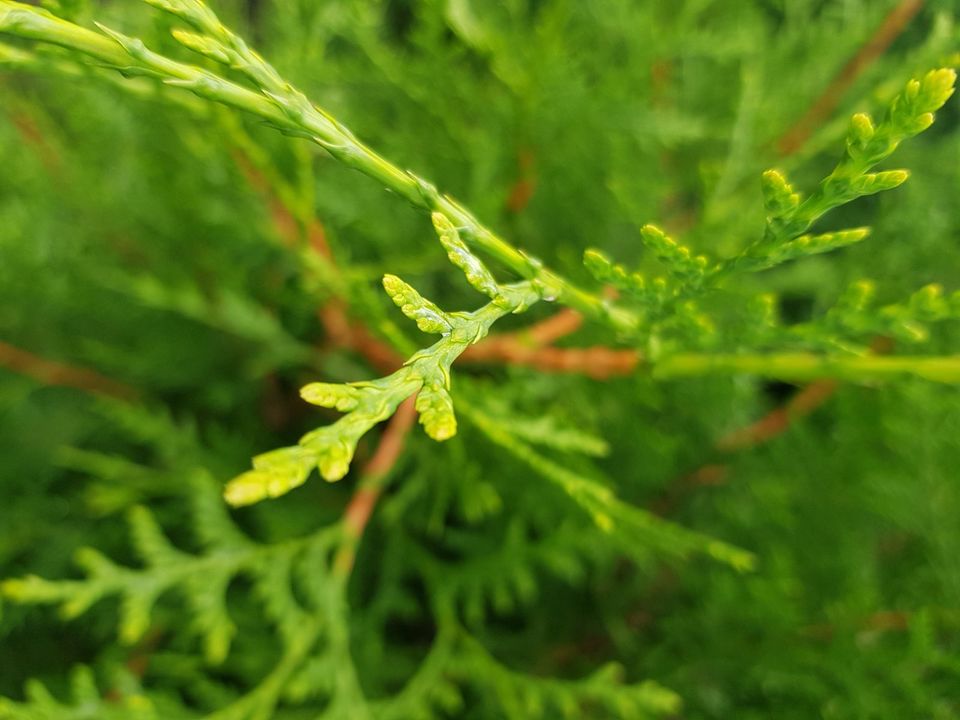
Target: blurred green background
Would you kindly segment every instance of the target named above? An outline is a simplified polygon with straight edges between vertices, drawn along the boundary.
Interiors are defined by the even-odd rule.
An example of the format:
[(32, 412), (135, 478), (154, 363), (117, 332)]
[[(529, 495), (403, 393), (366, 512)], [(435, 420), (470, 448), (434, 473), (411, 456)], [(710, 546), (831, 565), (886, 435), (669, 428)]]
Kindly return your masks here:
[[(319, 421), (297, 398), (296, 388), (313, 379), (356, 380), (379, 375), (360, 356), (333, 346), (315, 315), (331, 294), (347, 296), (355, 317), (377, 332), (417, 339), (377, 287), (383, 272), (399, 273), (446, 308), (476, 305), (440, 252), (425, 218), (366, 179), (263, 125), (174, 92), (45, 65), (23, 68), (4, 50), (0, 99), (0, 576), (72, 577), (74, 548), (90, 544), (121, 560), (131, 557), (121, 512), (137, 502), (151, 505), (175, 539), (188, 533), (180, 488), (197, 467), (224, 481), (247, 467), (251, 454), (292, 442)], [(730, 255), (763, 228), (758, 173), (777, 166), (808, 189), (833, 166), (851, 112), (879, 110), (909, 77), (957, 60), (960, 6), (955, 0), (690, 0), (667, 3), (618, 0), (216, 0), (214, 7), (289, 79), (381, 153), (453, 194), (502, 235), (583, 283), (582, 250), (593, 245), (626, 262), (643, 264), (637, 228), (655, 221), (701, 252)], [(704, 560), (671, 567), (603, 561), (572, 583), (538, 570), (539, 595), (484, 624), (484, 641), (505, 663), (540, 674), (575, 677), (613, 659), (633, 678), (653, 678), (683, 696), (682, 718), (956, 718), (960, 712), (960, 391), (917, 381), (840, 387), (824, 405), (772, 440), (731, 454), (716, 450), (718, 440), (764, 416), (796, 391), (792, 386), (736, 376), (654, 383), (642, 374), (604, 381), (519, 367), (461, 367), (463, 391), (498, 398), (506, 414), (547, 415), (605, 438), (612, 450), (588, 470), (609, 476), (623, 498), (757, 553), (758, 571), (741, 576)], [(960, 103), (951, 100), (931, 130), (899, 150), (893, 166), (911, 168), (912, 179), (898, 191), (860, 200), (830, 219), (829, 226), (873, 225), (869, 242), (756, 277), (743, 292), (776, 291), (784, 317), (799, 322), (830, 306), (851, 280), (874, 278), (882, 301), (898, 300), (927, 282), (960, 288)], [(439, 446), (415, 430), (394, 491), (382, 511), (416, 515), (437, 549), (468, 530), (495, 550), (537, 494), (523, 489), (531, 473), (466, 426), (456, 439)], [(126, 651), (114, 644), (113, 607), (98, 607), (88, 620), (61, 624), (52, 611), (4, 604), (0, 618), (0, 695), (17, 698), (29, 676), (57, 682), (74, 663), (120, 663)], [(336, 487), (314, 480), (289, 497), (242, 513), (243, 526), (264, 541), (293, 536), (337, 519), (350, 493), (350, 478)], [(96, 18), (176, 54), (165, 20), (138, 2), (61, 3), (81, 24)], [(301, 223), (318, 220), (340, 269), (334, 278), (307, 267), (278, 224), (278, 195)], [(359, 618), (389, 580), (385, 539), (374, 518), (351, 590)], [(125, 399), (107, 399), (39, 377), (45, 362), (83, 367), (118, 384)], [(432, 628), (422, 617), (389, 629), (383, 657), (411, 662), (399, 648), (428, 642)], [(960, 326), (941, 326), (924, 352), (957, 353)], [(575, 346), (614, 342), (604, 330), (586, 327), (566, 342)], [(476, 487), (492, 488), (504, 507), (485, 511)], [(464, 717), (502, 717), (477, 697)], [(709, 484), (688, 478), (703, 465), (721, 466)], [(539, 308), (502, 326), (513, 329), (550, 314)], [(358, 664), (375, 676), (377, 664), (359, 648)], [(177, 687), (162, 671), (147, 687)]]

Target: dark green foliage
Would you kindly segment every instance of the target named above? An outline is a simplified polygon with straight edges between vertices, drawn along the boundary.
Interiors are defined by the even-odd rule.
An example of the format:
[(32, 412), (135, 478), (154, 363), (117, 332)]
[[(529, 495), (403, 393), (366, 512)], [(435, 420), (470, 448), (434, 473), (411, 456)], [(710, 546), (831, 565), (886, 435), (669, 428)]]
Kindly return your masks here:
[[(292, 0), (286, 3), (54, 0), (37, 5), (0, 1), (0, 561), (0, 720), (397, 718), (950, 718), (960, 715), (960, 390), (960, 112), (952, 91), (960, 8), (953, 0), (924, 6), (887, 52), (873, 60), (800, 146), (782, 154), (778, 142), (881, 25), (897, 2), (678, 2), (530, 0)], [(455, 362), (474, 342), (548, 318), (557, 302), (580, 309), (585, 326), (559, 346), (608, 346), (641, 358), (634, 374), (602, 381), (519, 366)], [(761, 418), (801, 381), (823, 377), (843, 380), (832, 400), (770, 441), (725, 455), (722, 439)], [(392, 374), (350, 346), (316, 312), (333, 299), (393, 353), (411, 360)], [(420, 424), (391, 468), (369, 465), (386, 421), (415, 392)], [(370, 523), (357, 532), (352, 499), (380, 492)], [(96, 370), (77, 379), (37, 371), (45, 361)]]

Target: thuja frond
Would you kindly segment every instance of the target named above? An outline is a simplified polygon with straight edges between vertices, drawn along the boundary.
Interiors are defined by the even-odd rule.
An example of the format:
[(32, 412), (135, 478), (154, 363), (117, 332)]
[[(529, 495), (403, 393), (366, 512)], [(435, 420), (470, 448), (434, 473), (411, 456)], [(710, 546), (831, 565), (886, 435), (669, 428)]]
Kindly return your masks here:
[(204, 653), (210, 663), (220, 663), (226, 658), (236, 628), (226, 608), (226, 590), (233, 578), (241, 574), (248, 575), (263, 598), (266, 613), (284, 635), (295, 635), (303, 626), (303, 612), (293, 598), (290, 577), (295, 560), (315, 543), (322, 545), (331, 541), (331, 533), (321, 534), (303, 541), (271, 546), (260, 546), (243, 537), (207, 503), (203, 503), (203, 512), (196, 512), (194, 517), (207, 550), (204, 555), (191, 555), (176, 548), (167, 540), (149, 511), (142, 507), (134, 508), (128, 517), (134, 546), (144, 565), (143, 569), (123, 568), (89, 547), (79, 551), (76, 560), (88, 577), (82, 580), (51, 581), (32, 576), (5, 581), (0, 588), (6, 598), (23, 603), (60, 605), (62, 615), (69, 620), (82, 615), (100, 600), (115, 596), (121, 599), (119, 636), (122, 643), (129, 645), (141, 639), (150, 626), (155, 604), (165, 594), (175, 590), (188, 602), (194, 615), (195, 631), (202, 636)]
[[(891, 155), (902, 141), (920, 133), (932, 125), (935, 114), (953, 94), (956, 74), (952, 69), (939, 69), (912, 81), (892, 100), (883, 120), (876, 124), (865, 114), (854, 115), (847, 132), (845, 156), (811, 194), (805, 198), (776, 169), (763, 173), (761, 186), (766, 216), (764, 233), (734, 257), (716, 262), (695, 253), (650, 224), (640, 229), (641, 242), (667, 270), (667, 275), (651, 278), (612, 261), (597, 249), (584, 253), (584, 264), (595, 278), (620, 290), (643, 318), (637, 327), (637, 338), (645, 343), (652, 371), (661, 377), (711, 372), (754, 372), (783, 379), (821, 375), (872, 378), (909, 374), (945, 382), (956, 382), (956, 358), (870, 359), (832, 358), (832, 353), (864, 352), (854, 344), (865, 335), (882, 334), (915, 342), (926, 338), (923, 324), (955, 317), (954, 301), (933, 285), (918, 291), (908, 303), (871, 311), (851, 295), (826, 316), (785, 329), (776, 322), (774, 300), (765, 293), (749, 300), (741, 310), (742, 332), (735, 332), (736, 321), (715, 310), (705, 311), (705, 294), (728, 290), (731, 277), (766, 270), (800, 258), (820, 254), (863, 241), (869, 235), (869, 228), (852, 228), (817, 234), (808, 232), (827, 212), (858, 198), (896, 188), (909, 178), (905, 170), (872, 172), (873, 168)], [(769, 347), (783, 351), (797, 347), (826, 353), (822, 355), (729, 356), (696, 354), (690, 351), (713, 348), (715, 327), (726, 329), (719, 346), (744, 352)]]
[(638, 720), (675, 713), (680, 709), (681, 701), (675, 693), (652, 681), (629, 684), (623, 682), (624, 669), (616, 663), (610, 663), (586, 678), (572, 681), (537, 677), (519, 672), (502, 664), (481, 644), (466, 634), (461, 641), (465, 647), (457, 669), (466, 677), (479, 679), (495, 696), (506, 717), (512, 720), (525, 720), (529, 718), (548, 718), (615, 717), (627, 720)]
[(627, 720), (644, 720), (677, 712), (682, 704), (677, 694), (653, 681), (627, 682), (624, 668), (616, 663), (608, 663), (585, 678), (564, 680), (541, 677), (511, 668), (499, 660), (449, 614), (448, 599), (442, 595), (437, 599), (440, 626), (432, 648), (419, 669), (401, 693), (387, 701), (374, 704), (374, 716), (386, 720), (400, 720), (411, 717), (431, 718), (461, 712), (466, 706), (463, 687), (493, 698), (493, 703), (509, 720), (534, 720), (542, 718), (570, 718), (615, 717)]
[(484, 412), (505, 431), (529, 444), (545, 447), (555, 451), (582, 454), (597, 457), (606, 456), (609, 452), (609, 445), (604, 439), (581, 428), (574, 427), (561, 422), (553, 415), (544, 415), (533, 417), (521, 414), (511, 407), (491, 401), (484, 406)]
[(960, 290), (947, 296), (940, 285), (932, 284), (922, 287), (903, 301), (880, 306), (875, 306), (876, 286), (873, 281), (863, 279), (851, 284), (824, 314), (812, 320), (791, 325), (782, 325), (776, 313), (777, 298), (769, 293), (755, 297), (745, 318), (750, 327), (750, 345), (757, 348), (764, 347), (788, 348), (792, 346), (821, 348), (827, 351), (862, 353), (867, 351), (868, 342), (877, 337), (888, 337), (902, 343), (919, 344), (929, 340), (932, 325), (949, 320), (960, 319)]
[[(690, 299), (714, 288), (732, 275), (766, 269), (800, 257), (822, 253), (863, 240), (868, 233), (864, 227), (810, 235), (807, 230), (829, 210), (861, 196), (896, 187), (908, 177), (903, 170), (870, 172), (876, 164), (890, 155), (902, 140), (923, 131), (933, 122), (933, 114), (953, 92), (954, 71), (938, 69), (911, 83), (893, 101), (884, 120), (877, 125), (865, 114), (855, 116), (848, 134), (846, 157), (806, 200), (778, 172), (765, 173), (762, 186), (768, 215), (764, 235), (734, 258), (713, 262), (683, 246), (651, 224), (639, 232), (644, 245), (665, 265), (668, 275), (650, 280), (617, 267), (595, 252), (587, 257), (589, 267), (599, 276), (639, 299), (633, 310), (612, 305), (597, 296), (586, 293), (485, 228), (465, 208), (416, 175), (398, 168), (357, 140), (352, 133), (328, 113), (316, 107), (198, 0), (151, 0), (151, 4), (188, 24), (192, 30), (176, 29), (173, 36), (182, 46), (243, 76), (246, 85), (148, 49), (142, 41), (100, 26), (97, 33), (20, 2), (0, 0), (0, 32), (66, 48), (69, 60), (88, 58), (129, 76), (143, 75), (173, 87), (185, 88), (201, 98), (253, 113), (285, 133), (310, 139), (346, 165), (372, 177), (423, 210), (439, 214), (459, 230), (463, 241), (490, 255), (529, 282), (537, 283), (542, 295), (570, 305), (645, 343), (651, 365), (673, 352), (710, 348), (714, 322)], [(265, 458), (260, 462), (274, 494), (303, 481), (304, 456), (295, 454)], [(353, 440), (348, 436), (328, 460), (319, 459), (332, 479), (345, 472)], [(450, 419), (447, 397), (426, 383), (421, 407), (436, 407), (437, 417)], [(448, 419), (429, 423), (441, 436), (453, 432)], [(382, 412), (371, 411), (371, 416), (388, 415), (394, 398), (385, 396)], [(29, 64), (29, 59), (20, 51), (10, 54), (12, 63)], [(433, 311), (424, 305), (417, 312), (422, 316)], [(365, 432), (362, 422), (349, 435)]]
[(921, 343), (929, 339), (929, 325), (952, 319), (960, 319), (960, 290), (946, 296), (941, 286), (934, 284), (926, 285), (910, 295), (905, 301), (888, 304), (880, 307), (872, 307), (872, 300), (876, 292), (874, 282), (867, 280), (862, 280), (851, 285), (819, 322), (795, 328), (801, 332), (811, 332), (821, 328), (824, 334), (834, 333), (841, 338), (874, 335), (885, 335), (902, 342)]
[(65, 619), (80, 617), (99, 601), (113, 596), (120, 601), (119, 640), (129, 646), (141, 639), (154, 622), (156, 607), (170, 593), (178, 595), (190, 610), (191, 621), (182, 629), (188, 636), (199, 640), (205, 660), (210, 665), (224, 664), (238, 629), (227, 603), (228, 586), (241, 576), (249, 581), (265, 622), (274, 628), (283, 645), (276, 665), (247, 693), (211, 717), (240, 719), (267, 718), (290, 686), (295, 695), (298, 678), (309, 659), (343, 651), (330, 637), (326, 645), (317, 647), (321, 634), (319, 618), (329, 618), (334, 595), (341, 591), (338, 584), (329, 580), (327, 559), (340, 533), (335, 525), (297, 539), (270, 545), (258, 544), (239, 530), (228, 517), (210, 478), (198, 478), (192, 487), (194, 532), (203, 552), (192, 555), (172, 545), (148, 510), (137, 506), (128, 515), (133, 545), (144, 566), (140, 568), (123, 567), (89, 547), (78, 552), (77, 561), (87, 576), (80, 580), (46, 580), (33, 575), (0, 583), (0, 594), (16, 603), (58, 605)]
[(932, 125), (935, 112), (941, 108), (954, 92), (956, 73), (951, 69), (932, 70), (919, 80), (911, 80), (900, 94), (893, 99), (883, 120), (876, 126), (868, 115), (861, 113), (853, 116), (847, 136), (845, 156), (812, 194), (805, 199), (790, 185), (782, 174), (774, 170), (765, 172), (761, 184), (767, 216), (766, 228), (763, 237), (750, 245), (743, 253), (719, 267), (717, 273), (723, 275), (735, 272), (760, 270), (803, 256), (822, 253), (863, 240), (869, 233), (864, 227), (818, 235), (805, 234), (815, 222), (830, 210), (860, 197), (896, 188), (908, 179), (908, 173), (904, 169), (871, 173), (873, 167), (890, 156), (902, 141), (918, 134)]
[(893, 99), (882, 122), (877, 127), (868, 115), (861, 113), (853, 116), (847, 136), (845, 156), (814, 192), (804, 199), (777, 169), (763, 173), (761, 185), (767, 218), (763, 235), (733, 259), (714, 262), (679, 244), (653, 225), (645, 225), (640, 232), (643, 243), (664, 265), (673, 278), (673, 282), (658, 278), (659, 289), (650, 290), (644, 277), (610, 261), (598, 250), (587, 250), (584, 263), (594, 276), (648, 303), (654, 302), (665, 294), (672, 298), (689, 294), (705, 285), (711, 287), (735, 273), (764, 270), (801, 257), (828, 252), (864, 240), (869, 234), (869, 228), (855, 228), (814, 235), (806, 234), (813, 224), (831, 210), (861, 197), (896, 188), (908, 179), (909, 173), (903, 169), (870, 173), (873, 167), (890, 156), (902, 141), (918, 134), (932, 125), (935, 114), (953, 94), (956, 77), (955, 70), (945, 68), (928, 72), (922, 79), (910, 81), (901, 93)]
[[(511, 519), (497, 545), (488, 552), (471, 552), (466, 559), (453, 563), (435, 558), (425, 550), (415, 551), (430, 589), (461, 611), (467, 626), (478, 627), (486, 620), (489, 607), (496, 614), (508, 614), (522, 607), (534, 605), (540, 596), (538, 575), (547, 574), (573, 586), (586, 575), (590, 567), (609, 560), (612, 554), (608, 543), (598, 542), (597, 529), (575, 517), (563, 521), (560, 525), (538, 533), (519, 518)], [(449, 533), (448, 542), (454, 551), (467, 550), (473, 536)]]
[(696, 554), (705, 554), (740, 570), (750, 570), (754, 565), (755, 559), (751, 553), (689, 530), (622, 501), (609, 487), (594, 479), (578, 474), (542, 455), (518, 438), (505, 431), (482, 412), (474, 407), (464, 406), (461, 411), (487, 438), (556, 486), (586, 514), (594, 524), (625, 552), (642, 561), (648, 559), (651, 550), (663, 556), (681, 558)]
[[(438, 720), (456, 717), (634, 718), (678, 715), (678, 695), (642, 678), (645, 667), (687, 695), (690, 717), (784, 710), (787, 715), (927, 716), (951, 708), (950, 641), (929, 609), (957, 554), (943, 492), (953, 466), (951, 395), (921, 383), (841, 395), (829, 423), (796, 424), (814, 406), (806, 390), (745, 430), (753, 438), (782, 437), (734, 464), (685, 477), (715, 435), (763, 415), (766, 384), (702, 377), (737, 372), (795, 381), (827, 375), (858, 380), (910, 376), (960, 383), (960, 357), (897, 357), (884, 353), (956, 331), (959, 295), (933, 285), (899, 295), (860, 281), (841, 294), (833, 282), (861, 275), (857, 251), (826, 259), (824, 253), (865, 241), (866, 229), (818, 227), (827, 211), (903, 183), (907, 172), (877, 167), (901, 140), (924, 129), (953, 84), (949, 71), (937, 71), (906, 86), (883, 121), (854, 117), (844, 159), (816, 189), (771, 170), (760, 181), (767, 223), (744, 231), (736, 187), (763, 146), (750, 131), (777, 132), (787, 72), (793, 88), (843, 62), (849, 43), (814, 66), (801, 61), (793, 27), (854, 42), (878, 12), (864, 0), (842, 16), (776, 8), (705, 2), (672, 14), (649, 2), (568, 3), (308, 3), (249, 20), (282, 66), (307, 74), (370, 130), (385, 115), (406, 159), (428, 151), (438, 176), (453, 177), (495, 217), (506, 196), (512, 226), (559, 258), (571, 258), (571, 235), (615, 243), (624, 226), (612, 194), (687, 214), (691, 186), (713, 185), (720, 134), (733, 123), (729, 155), (693, 241), (638, 223), (643, 268), (617, 264), (596, 250), (583, 258), (594, 278), (620, 292), (587, 293), (492, 232), (437, 187), (376, 153), (292, 84), (199, 0), (146, 0), (162, 21), (145, 23), (139, 5), (80, 0), (0, 0), (0, 68), (15, 70), (1, 130), (12, 154), (1, 212), (4, 340), (115, 371), (147, 401), (91, 413), (87, 397), (17, 377), (17, 366), (0, 357), (6, 520), (59, 532), (0, 532), (0, 558), (32, 574), (4, 583), (0, 639), (18, 677), (48, 656), (44, 677), (99, 640), (95, 676), (79, 670), (72, 687), (31, 684), (17, 700), (0, 700), (0, 719)], [(506, 314), (554, 298), (609, 326), (542, 343), (536, 329), (502, 336), (487, 347), (530, 347), (592, 376), (590, 361), (623, 352), (640, 372), (681, 381), (595, 383), (510, 367), (451, 388), (452, 363)], [(465, 313), (400, 277), (426, 268), (420, 252), (401, 258), (409, 235), (352, 189), (311, 175), (316, 147), (430, 215), (444, 252), (486, 304)], [(230, 518), (217, 482), (267, 434), (299, 428), (303, 417), (275, 394), (321, 359), (325, 381), (304, 386), (303, 399), (340, 414), (293, 446), (262, 455), (226, 491), (237, 506), (282, 494), (318, 470), (330, 481), (348, 474), (362, 436), (401, 409), (355, 486), (324, 492), (320, 504), (266, 503)], [(950, 274), (935, 256), (955, 234), (955, 217), (942, 209), (927, 222), (903, 213), (924, 275)], [(725, 480), (684, 507), (685, 527), (625, 502), (674, 477), (665, 505), (720, 475)], [(823, 652), (822, 678), (808, 674), (810, 652), (786, 653), (826, 606), (839, 653)], [(676, 560), (706, 556), (745, 570), (754, 556), (694, 531), (706, 527), (765, 554), (764, 571), (745, 580)], [(895, 632), (908, 632), (910, 648), (855, 618), (872, 599), (897, 603)], [(858, 628), (856, 662), (883, 664), (910, 708), (891, 702), (851, 659), (848, 631)], [(954, 40), (948, 12), (936, 9), (934, 32), (909, 63), (928, 62)], [(861, 499), (876, 509), (878, 497), (895, 507), (876, 537), (851, 521)], [(323, 353), (305, 335), (320, 302), (332, 297), (349, 333), (323, 318)], [(19, 621), (38, 602), (79, 617), (61, 631)], [(283, 266), (250, 277), (263, 239), (284, 240)], [(705, 78), (704, 66), (742, 69), (742, 102), (731, 116), (732, 83)], [(390, 442), (415, 409), (428, 436), (447, 444)], [(395, 347), (375, 358), (353, 340), (373, 328)], [(103, 515), (127, 510), (133, 542), (118, 541)], [(80, 575), (63, 570), (74, 533), (84, 535)], [(388, 318), (401, 315), (430, 337), (422, 350)], [(899, 264), (907, 253), (886, 247), (864, 270)], [(107, 9), (118, 30), (84, 25), (95, 8)], [(928, 183), (923, 193), (947, 211), (946, 183)], [(778, 36), (760, 56), (749, 26)], [(893, 582), (920, 553), (937, 562)], [(924, 147), (952, 153), (955, 138), (943, 132)], [(95, 316), (119, 295), (139, 307)], [(236, 357), (237, 338), (256, 350), (254, 367)], [(668, 174), (638, 172), (660, 155), (668, 160)], [(611, 458), (599, 426), (625, 443)], [(368, 281), (386, 271), (382, 286), (398, 315)], [(373, 380), (357, 360), (390, 367)], [(100, 178), (101, 163), (118, 160), (119, 172)], [(200, 173), (183, 166), (192, 157), (210, 163)], [(629, 46), (647, 30), (657, 42)], [(564, 58), (568, 47), (600, 49)], [(833, 476), (849, 479), (835, 498)], [(298, 253), (297, 283), (286, 280)], [(260, 414), (249, 401), (265, 390)]]
[(465, 702), (460, 685), (465, 683), (463, 678), (456, 677), (452, 671), (459, 647), (459, 636), (453, 624), (448, 618), (440, 628), (429, 652), (414, 675), (397, 695), (387, 700), (381, 700), (371, 704), (375, 718), (386, 720), (405, 720), (409, 718), (429, 718), (450, 716), (464, 709)]
[(98, 687), (92, 669), (79, 665), (71, 671), (69, 700), (58, 699), (41, 681), (33, 680), (26, 684), (24, 702), (14, 702), (0, 697), (0, 720), (160, 720), (164, 718), (176, 719), (196, 716), (182, 712), (176, 712), (169, 708), (160, 709), (146, 696), (136, 693), (118, 693), (108, 699)]
[(488, 304), (473, 312), (445, 312), (395, 275), (384, 275), (383, 287), (395, 305), (425, 333), (441, 335), (439, 341), (413, 355), (400, 370), (384, 378), (347, 384), (312, 383), (302, 388), (301, 395), (306, 402), (347, 413), (339, 421), (305, 435), (295, 447), (280, 449), (254, 458), (254, 469), (230, 481), (224, 495), (232, 505), (245, 505), (281, 495), (302, 484), (316, 466), (327, 481), (337, 481), (347, 473), (359, 439), (375, 425), (390, 417), (404, 400), (417, 393), (416, 409), (427, 434), (440, 442), (456, 434), (457, 424), (449, 391), (451, 365), (466, 348), (482, 339), (497, 320), (507, 314), (522, 312), (545, 297), (547, 291), (538, 280), (500, 285), (480, 259), (473, 255), (444, 215), (434, 212), (433, 222), (442, 244), (452, 262), (463, 271), (469, 284), (492, 299)]

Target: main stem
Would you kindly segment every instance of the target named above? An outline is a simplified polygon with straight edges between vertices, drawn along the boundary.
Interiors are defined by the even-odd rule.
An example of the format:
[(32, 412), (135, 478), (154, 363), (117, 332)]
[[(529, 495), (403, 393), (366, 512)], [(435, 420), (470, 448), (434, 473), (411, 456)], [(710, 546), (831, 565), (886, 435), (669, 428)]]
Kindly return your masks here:
[(893, 357), (871, 355), (830, 357), (807, 353), (724, 355), (681, 353), (663, 358), (652, 371), (656, 377), (667, 378), (703, 375), (713, 373), (743, 373), (786, 380), (803, 381), (827, 377), (859, 381), (888, 379), (900, 376), (912, 376), (935, 382), (950, 383), (960, 382), (960, 355), (948, 356), (915, 356)]

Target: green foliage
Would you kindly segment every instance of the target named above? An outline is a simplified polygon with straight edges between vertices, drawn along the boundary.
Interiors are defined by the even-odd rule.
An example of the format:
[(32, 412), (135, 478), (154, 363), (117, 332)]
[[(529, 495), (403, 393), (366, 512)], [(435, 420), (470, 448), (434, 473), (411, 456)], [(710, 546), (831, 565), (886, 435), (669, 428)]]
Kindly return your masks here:
[[(713, 345), (713, 328), (734, 326), (737, 322), (729, 317), (713, 317), (701, 311), (697, 302), (701, 296), (721, 290), (741, 273), (767, 270), (788, 262), (850, 246), (868, 238), (870, 228), (852, 228), (816, 234), (806, 232), (827, 212), (863, 196), (897, 188), (909, 178), (906, 170), (867, 172), (892, 154), (902, 140), (918, 134), (932, 125), (934, 112), (940, 109), (953, 93), (957, 73), (947, 68), (929, 72), (920, 80), (913, 80), (891, 101), (885, 120), (876, 128), (867, 114), (854, 115), (847, 135), (845, 156), (809, 197), (803, 198), (777, 169), (764, 172), (760, 183), (767, 220), (763, 234), (733, 257), (716, 262), (693, 252), (650, 224), (639, 229), (643, 244), (669, 273), (650, 282), (641, 274), (614, 263), (597, 250), (586, 250), (584, 263), (594, 277), (628, 294), (639, 307), (647, 327), (642, 331), (648, 349), (656, 360), (663, 360), (665, 340), (671, 353)], [(790, 329), (786, 334), (814, 349), (842, 350), (845, 338), (835, 336), (843, 328), (835, 323), (812, 323)], [(875, 332), (890, 332), (848, 303), (845, 315), (847, 329), (872, 327)], [(736, 337), (731, 345), (741, 351), (750, 351), (756, 324), (751, 317), (744, 323), (749, 335)], [(774, 376), (795, 363), (788, 358), (759, 359), (756, 365), (766, 365)], [(938, 310), (926, 313), (930, 320), (951, 317), (942, 301)], [(750, 304), (770, 305), (762, 295), (746, 300)], [(890, 308), (885, 317), (909, 317)], [(817, 359), (829, 374), (829, 357)], [(945, 373), (944, 382), (952, 382), (953, 372)], [(827, 335), (826, 324), (835, 334)]]
[(384, 275), (383, 287), (396, 306), (424, 332), (443, 335), (441, 340), (411, 357), (402, 368), (386, 378), (340, 386), (316, 383), (303, 387), (300, 395), (310, 403), (349, 413), (332, 425), (304, 435), (297, 447), (278, 450), (255, 457), (253, 469), (230, 482), (225, 489), (226, 500), (236, 506), (254, 503), (266, 497), (277, 497), (302, 484), (314, 465), (318, 465), (322, 476), (330, 482), (346, 476), (359, 439), (378, 423), (390, 417), (407, 397), (417, 394), (416, 408), (427, 435), (440, 442), (455, 435), (457, 426), (449, 391), (451, 365), (465, 349), (483, 339), (494, 322), (505, 314), (521, 312), (541, 299), (542, 291), (537, 283), (527, 282), (499, 286), (482, 262), (469, 251), (455, 230), (443, 216), (434, 214), (434, 223), (452, 262), (463, 271), (472, 287), (491, 296), (491, 302), (477, 311), (449, 313), (443, 311), (396, 276)]
[(0, 717), (12, 720), (82, 720), (99, 718), (114, 719), (131, 718), (135, 720), (152, 720), (158, 717), (157, 710), (144, 696), (131, 694), (120, 704), (108, 702), (102, 696), (92, 672), (86, 666), (79, 666), (71, 672), (70, 683), (71, 697), (69, 703), (61, 703), (41, 682), (33, 681), (28, 684), (25, 692), (26, 702), (16, 703), (0, 699)]
[[(949, 718), (959, 713), (957, 493), (960, 278), (955, 266), (960, 138), (954, 92), (958, 9), (952, 1), (925, 6), (886, 53), (853, 62), (897, 3), (644, 2), (294, 1), (272, 9), (237, 0), (0, 2), (0, 144), (7, 159), (0, 183), (0, 488), (0, 720), (63, 718), (398, 718)], [(574, 337), (545, 340), (532, 328), (552, 304), (577, 310), (584, 323)], [(804, 380), (842, 381), (834, 398), (812, 415), (807, 392), (779, 409), (779, 396)], [(466, 365), (474, 346), (503, 331), (506, 365)], [(810, 106), (820, 125), (789, 151), (779, 142)], [(786, 431), (731, 458), (724, 438)], [(610, 358), (630, 358), (631, 376), (607, 379)], [(412, 405), (425, 432), (403, 434)]]

